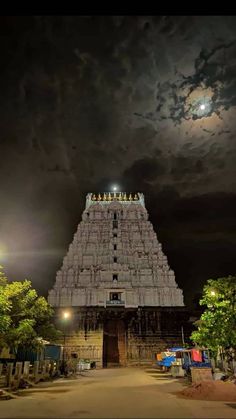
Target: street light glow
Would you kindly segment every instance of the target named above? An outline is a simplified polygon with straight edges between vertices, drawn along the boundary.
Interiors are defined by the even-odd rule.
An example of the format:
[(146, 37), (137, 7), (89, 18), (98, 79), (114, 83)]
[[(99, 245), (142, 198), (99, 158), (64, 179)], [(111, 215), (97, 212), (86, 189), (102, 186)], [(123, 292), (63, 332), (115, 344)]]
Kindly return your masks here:
[(205, 104), (201, 104), (200, 107), (200, 109), (204, 111), (206, 107), (206, 105)]
[(213, 296), (217, 295), (215, 294), (217, 293), (213, 290), (209, 293)]
[(117, 186), (113, 186), (112, 188), (114, 192), (115, 191), (117, 190)]
[(70, 317), (70, 313), (66, 311), (64, 312), (63, 313), (63, 318), (66, 319)]
[(8, 250), (6, 246), (7, 245), (5, 245), (2, 243), (0, 243), (0, 260), (4, 260), (7, 256), (8, 254)]

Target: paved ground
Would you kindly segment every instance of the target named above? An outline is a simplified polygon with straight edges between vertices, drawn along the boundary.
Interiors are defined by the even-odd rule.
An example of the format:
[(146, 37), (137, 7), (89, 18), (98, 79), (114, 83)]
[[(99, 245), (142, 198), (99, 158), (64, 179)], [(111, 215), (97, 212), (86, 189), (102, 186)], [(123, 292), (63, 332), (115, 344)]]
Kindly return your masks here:
[(60, 379), (51, 383), (41, 383), (35, 388), (23, 391), (19, 399), (0, 401), (0, 418), (120, 418), (236, 418), (236, 408), (231, 408), (227, 402), (198, 401), (179, 398), (173, 393), (183, 388), (182, 380), (174, 379), (161, 373), (154, 369), (120, 368), (116, 369), (95, 370), (86, 372), (84, 376), (74, 380)]

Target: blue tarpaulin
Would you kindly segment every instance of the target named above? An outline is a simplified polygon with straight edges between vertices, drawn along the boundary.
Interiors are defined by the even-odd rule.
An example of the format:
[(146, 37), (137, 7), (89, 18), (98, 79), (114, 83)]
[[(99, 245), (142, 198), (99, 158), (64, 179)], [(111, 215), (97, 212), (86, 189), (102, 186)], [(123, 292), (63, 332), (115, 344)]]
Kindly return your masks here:
[(169, 357), (165, 357), (161, 360), (163, 361), (158, 361), (157, 364), (161, 366), (170, 367), (172, 363), (173, 362), (177, 359), (176, 358), (175, 356), (167, 356)]

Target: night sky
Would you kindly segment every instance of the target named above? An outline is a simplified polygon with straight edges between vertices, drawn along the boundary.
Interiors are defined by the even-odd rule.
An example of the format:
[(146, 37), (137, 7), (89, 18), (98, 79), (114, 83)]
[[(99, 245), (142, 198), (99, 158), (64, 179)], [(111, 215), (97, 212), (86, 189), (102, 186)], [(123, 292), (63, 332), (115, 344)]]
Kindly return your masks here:
[(178, 17), (160, 16), (156, 17), (28, 16), (28, 17), (0, 17), (0, 204), (0, 261), (11, 280), (31, 279), (38, 291), (47, 295), (47, 290), (52, 287), (56, 274), (81, 218), (87, 192), (107, 191), (113, 183), (119, 184), (122, 191), (139, 191), (144, 193), (150, 217), (179, 285), (184, 291), (185, 301), (190, 304), (202, 288), (207, 279), (236, 273), (236, 17)]

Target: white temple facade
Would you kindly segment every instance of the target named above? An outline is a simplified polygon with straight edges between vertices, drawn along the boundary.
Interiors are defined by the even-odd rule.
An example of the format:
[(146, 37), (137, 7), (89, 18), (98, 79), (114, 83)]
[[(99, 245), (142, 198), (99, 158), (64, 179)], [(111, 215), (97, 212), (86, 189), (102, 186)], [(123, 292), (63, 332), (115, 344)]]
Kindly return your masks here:
[(182, 290), (176, 284), (174, 272), (170, 268), (152, 225), (148, 218), (148, 213), (145, 207), (144, 194), (106, 193), (97, 195), (89, 193), (86, 199), (86, 206), (72, 242), (64, 259), (61, 269), (57, 272), (55, 285), (49, 292), (48, 302), (55, 307), (112, 307), (117, 306), (126, 308), (147, 307), (171, 307), (184, 306)]

